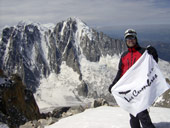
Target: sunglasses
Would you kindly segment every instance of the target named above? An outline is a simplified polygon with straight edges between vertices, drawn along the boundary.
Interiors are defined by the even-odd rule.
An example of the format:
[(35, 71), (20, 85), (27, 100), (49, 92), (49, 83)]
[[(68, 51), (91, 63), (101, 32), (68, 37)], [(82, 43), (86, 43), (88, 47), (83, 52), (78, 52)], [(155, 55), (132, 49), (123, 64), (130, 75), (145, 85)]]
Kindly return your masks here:
[(128, 38), (127, 36), (125, 40), (132, 40), (137, 39), (133, 36), (128, 36)]

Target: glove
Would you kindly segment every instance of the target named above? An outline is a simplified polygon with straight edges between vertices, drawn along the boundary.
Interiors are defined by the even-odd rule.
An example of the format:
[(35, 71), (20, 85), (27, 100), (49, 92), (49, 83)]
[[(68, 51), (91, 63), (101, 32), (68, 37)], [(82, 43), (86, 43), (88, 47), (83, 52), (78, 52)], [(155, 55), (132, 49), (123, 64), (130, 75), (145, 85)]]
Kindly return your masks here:
[(149, 45), (147, 48), (148, 54), (152, 55), (156, 62), (158, 62), (158, 56), (157, 52), (155, 48)]
[(148, 54), (153, 55), (155, 52), (155, 48), (149, 45), (148, 47), (147, 45), (147, 48)]

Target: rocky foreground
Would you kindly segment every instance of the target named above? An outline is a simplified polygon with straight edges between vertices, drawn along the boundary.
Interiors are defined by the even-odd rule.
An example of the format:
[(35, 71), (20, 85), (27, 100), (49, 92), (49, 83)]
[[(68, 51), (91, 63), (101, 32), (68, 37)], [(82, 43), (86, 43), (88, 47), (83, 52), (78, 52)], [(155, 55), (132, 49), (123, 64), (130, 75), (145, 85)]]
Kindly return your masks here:
[(2, 124), (6, 124), (7, 127), (14, 128), (35, 128), (39, 127), (43, 128), (45, 125), (49, 125), (54, 123), (60, 119), (66, 117), (82, 112), (86, 109), (90, 107), (95, 107), (103, 105), (108, 105), (108, 104), (104, 99), (96, 100), (91, 104), (86, 106), (76, 106), (68, 107), (70, 106), (64, 107), (60, 107), (55, 109), (51, 112), (45, 113), (40, 113), (39, 107), (38, 106), (34, 98), (32, 91), (26, 88), (26, 87), (23, 83), (21, 78), (16, 74), (14, 74), (9, 77), (8, 77), (4, 74), (2, 70), (0, 70), (0, 126), (2, 126)]
[(16, 74), (15, 74), (10, 77), (5, 76), (2, 70), (0, 70), (0, 122), (2, 122), (6, 124), (8, 124), (8, 126), (12, 128), (16, 128), (28, 121), (33, 120), (35, 120), (41, 118), (41, 113), (40, 115), (39, 109), (34, 98), (32, 91), (28, 90), (24, 84), (22, 83), (22, 79)]

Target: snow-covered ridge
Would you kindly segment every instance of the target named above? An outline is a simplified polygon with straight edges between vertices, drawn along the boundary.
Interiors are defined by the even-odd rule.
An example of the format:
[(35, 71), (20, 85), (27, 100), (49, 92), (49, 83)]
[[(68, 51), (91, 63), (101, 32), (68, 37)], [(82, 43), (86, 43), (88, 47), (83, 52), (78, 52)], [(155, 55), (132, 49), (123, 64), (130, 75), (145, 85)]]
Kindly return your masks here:
[[(101, 107), (95, 108), (86, 110), (85, 112), (78, 114), (65, 118), (64, 118), (53, 124), (48, 126), (45, 126), (45, 128), (130, 128), (129, 119), (129, 114), (120, 108), (118, 107), (111, 107), (103, 106)], [(159, 108), (151, 107), (150, 112), (151, 119), (156, 128), (170, 128), (170, 117), (169, 112), (170, 114), (170, 109), (164, 108)]]
[(44, 31), (50, 29), (54, 29), (55, 25), (56, 24), (51, 23), (43, 24), (41, 24), (37, 22), (33, 22), (33, 21), (28, 20), (26, 21), (22, 21), (18, 22), (17, 26), (14, 27), (18, 27), (30, 25), (36, 26), (40, 28), (40, 30)]
[(64, 30), (66, 26), (67, 22), (74, 21), (76, 22), (77, 28), (76, 37), (80, 39), (82, 35), (83, 36), (87, 35), (91, 41), (92, 37), (92, 29), (87, 26), (82, 20), (76, 17), (72, 17), (74, 18), (68, 18), (67, 20), (63, 21), (63, 27), (61, 31), (61, 35), (65, 34), (64, 33)]

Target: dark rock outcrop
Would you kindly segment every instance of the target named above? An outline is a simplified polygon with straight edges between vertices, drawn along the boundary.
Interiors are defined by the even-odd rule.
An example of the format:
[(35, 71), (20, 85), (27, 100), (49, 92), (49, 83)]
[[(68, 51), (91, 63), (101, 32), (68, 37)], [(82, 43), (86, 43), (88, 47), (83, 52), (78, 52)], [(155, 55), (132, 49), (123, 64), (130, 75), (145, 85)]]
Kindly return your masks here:
[[(163, 107), (170, 108), (170, 89), (168, 90), (164, 93), (163, 94), (161, 97), (161, 100), (157, 101), (154, 105), (154, 106), (159, 107)], [(167, 83), (170, 85), (170, 80), (166, 78)]]
[(22, 124), (23, 124), (28, 121), (38, 119), (41, 117), (38, 106), (37, 105), (33, 95), (32, 91), (28, 90), (24, 84), (22, 83), (22, 79), (16, 74), (13, 75), (9, 78), (4, 75), (2, 70), (0, 70), (0, 122), (6, 123), (7, 124), (12, 128), (17, 128)]

